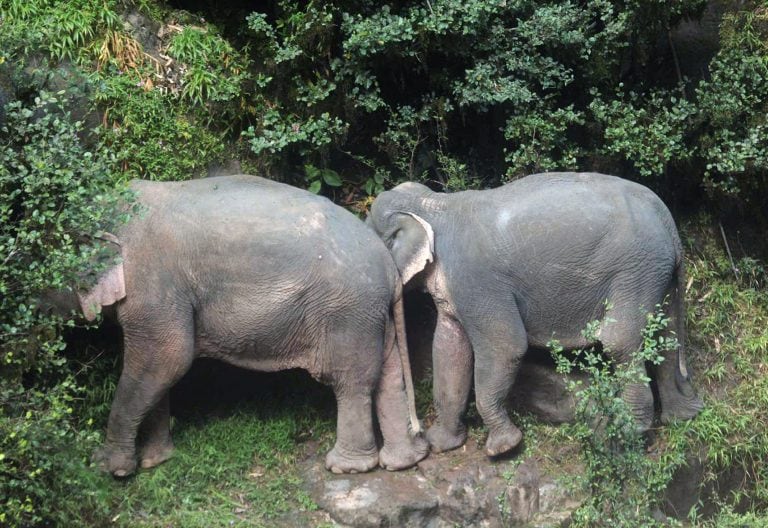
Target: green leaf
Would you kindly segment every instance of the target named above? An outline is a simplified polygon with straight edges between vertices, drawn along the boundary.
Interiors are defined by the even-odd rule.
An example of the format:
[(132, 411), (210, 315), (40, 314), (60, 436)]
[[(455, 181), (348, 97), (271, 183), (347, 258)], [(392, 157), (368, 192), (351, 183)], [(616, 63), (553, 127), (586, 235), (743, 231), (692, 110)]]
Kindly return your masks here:
[(330, 169), (323, 169), (322, 174), (323, 181), (328, 185), (334, 187), (340, 187), (343, 183), (339, 175), (334, 171)]
[(314, 166), (310, 164), (306, 164), (304, 167), (305, 174), (307, 178), (311, 180), (317, 180), (320, 176), (320, 170)]
[(314, 180), (310, 185), (307, 190), (315, 194), (318, 194), (321, 188), (322, 184), (320, 180)]

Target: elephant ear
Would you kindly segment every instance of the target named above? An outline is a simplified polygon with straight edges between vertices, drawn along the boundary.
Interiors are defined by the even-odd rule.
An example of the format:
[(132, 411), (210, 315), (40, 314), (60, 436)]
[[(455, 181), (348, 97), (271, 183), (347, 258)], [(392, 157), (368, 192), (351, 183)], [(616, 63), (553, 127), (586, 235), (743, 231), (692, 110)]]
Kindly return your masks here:
[(400, 273), (403, 284), (408, 283), (414, 276), (425, 268), (427, 264), (434, 261), (434, 232), (430, 224), (417, 215), (410, 213), (399, 213), (397, 221), (397, 228), (390, 242), (389, 247), (396, 265)]
[[(87, 291), (77, 293), (78, 298), (82, 312), (87, 321), (94, 321), (100, 312), (102, 307), (111, 305), (124, 298), (126, 295), (123, 264), (121, 260), (101, 274), (95, 286)], [(120, 247), (120, 243), (114, 235), (108, 234), (104, 234), (105, 240)]]

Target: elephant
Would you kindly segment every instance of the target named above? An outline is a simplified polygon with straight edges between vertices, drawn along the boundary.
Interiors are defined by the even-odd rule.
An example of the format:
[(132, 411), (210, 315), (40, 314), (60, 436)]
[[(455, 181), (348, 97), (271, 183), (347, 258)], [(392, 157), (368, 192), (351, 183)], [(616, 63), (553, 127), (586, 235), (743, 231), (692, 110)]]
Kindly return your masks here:
[[(666, 310), (680, 346), (667, 353), (655, 373), (663, 422), (693, 418), (704, 405), (692, 386), (686, 365), (683, 295), (685, 287), (682, 246), (673, 218), (659, 197), (642, 185), (604, 174), (563, 172), (529, 175), (495, 189), (440, 193), (416, 182), (406, 182), (380, 194), (373, 202), (366, 221), (389, 247), (407, 289), (419, 288), (431, 294), (438, 312), (433, 342), (433, 394), (437, 417), (426, 437), (434, 453), (461, 447), (467, 435), (462, 419), (473, 382), (477, 409), (488, 430), (485, 452), (491, 457), (513, 450), (522, 439), (522, 433), (510, 419), (504, 405), (524, 354), (529, 348), (544, 348), (553, 337), (567, 350), (593, 345), (580, 333), (590, 321), (601, 320), (597, 338), (612, 361), (625, 362), (641, 345), (647, 315), (668, 298)], [(648, 430), (655, 414), (652, 388), (645, 382), (628, 386), (624, 395), (640, 431)]]
[[(172, 456), (173, 446), (169, 426), (169, 389), (185, 374), (196, 357), (214, 358), (245, 368), (268, 372), (300, 367), (333, 389), (338, 404), (336, 442), (324, 461), (331, 472), (365, 472), (379, 465), (391, 471), (410, 467), (430, 453), (416, 416), (404, 326), (401, 285), (395, 264), (381, 240), (354, 215), (325, 198), (291, 186), (255, 176), (236, 175), (177, 182), (131, 181), (139, 211), (113, 235), (121, 257), (86, 291), (76, 292), (84, 317), (93, 320), (104, 306), (112, 306), (124, 335), (123, 366), (109, 416), (105, 442), (93, 459), (116, 477), (124, 477), (136, 471), (138, 457), (142, 468), (154, 467)], [(379, 450), (373, 420), (374, 408), (384, 442)], [(137, 431), (146, 439), (137, 455)]]

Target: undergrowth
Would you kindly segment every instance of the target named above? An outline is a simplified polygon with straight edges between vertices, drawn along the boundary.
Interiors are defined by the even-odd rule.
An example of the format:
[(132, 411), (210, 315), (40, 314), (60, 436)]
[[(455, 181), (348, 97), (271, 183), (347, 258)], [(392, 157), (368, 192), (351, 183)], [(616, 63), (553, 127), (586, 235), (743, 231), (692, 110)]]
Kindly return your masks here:
[[(664, 428), (660, 433), (670, 452), (701, 454), (704, 465), (706, 486), (715, 490), (701, 492), (699, 505), (691, 514), (692, 521), (708, 526), (755, 526), (768, 525), (768, 444), (768, 352), (768, 274), (761, 263), (749, 257), (733, 261), (722, 246), (715, 230), (694, 226), (691, 230), (699, 234), (698, 241), (689, 236), (688, 259), (688, 329), (690, 337), (691, 361), (699, 392), (704, 396), (706, 407), (695, 420)], [(741, 484), (723, 494), (719, 488), (727, 485), (727, 477), (735, 472)], [(699, 224), (706, 227), (710, 222), (706, 219)], [(723, 513), (709, 518), (713, 511)]]
[[(296, 371), (274, 374), (253, 373), (211, 361), (202, 361), (196, 365), (172, 392), (172, 432), (176, 450), (171, 460), (153, 469), (140, 471), (136, 476), (122, 481), (101, 473), (88, 465), (87, 455), (76, 462), (79, 474), (86, 478), (77, 485), (78, 501), (62, 496), (62, 504), (72, 509), (68, 513), (69, 523), (92, 526), (112, 525), (129, 527), (176, 526), (193, 527), (280, 526), (280, 516), (287, 514), (311, 514), (317, 507), (303, 486), (300, 464), (307, 456), (322, 457), (332, 446), (334, 438), (334, 402), (332, 392)], [(115, 343), (106, 340), (99, 344), (107, 350), (102, 362), (81, 368), (82, 383), (98, 385), (76, 408), (86, 419), (105, 424), (120, 368), (116, 354)], [(77, 356), (85, 361), (94, 350), (87, 346)]]
[[(654, 313), (648, 314), (646, 326), (643, 331), (643, 346), (625, 363), (617, 363), (593, 348), (579, 349), (570, 354), (565, 354), (563, 348), (556, 340), (549, 343), (558, 373), (568, 375), (579, 369), (588, 377), (588, 383), (577, 378), (566, 378), (566, 388), (575, 399), (574, 422), (565, 426), (569, 436), (578, 443), (584, 464), (584, 474), (578, 477), (588, 495), (572, 515), (572, 526), (585, 528), (608, 526), (628, 528), (662, 526), (652, 515), (671, 476), (671, 471), (646, 456), (644, 436), (638, 434), (631, 406), (623, 396), (628, 387), (638, 384), (647, 384), (650, 380), (645, 371), (645, 364), (657, 365), (664, 360), (662, 353), (677, 348), (677, 340), (660, 334), (670, 322), (659, 305)], [(587, 342), (595, 342), (602, 325), (616, 324), (610, 318), (610, 306), (606, 318), (589, 323), (582, 333)]]

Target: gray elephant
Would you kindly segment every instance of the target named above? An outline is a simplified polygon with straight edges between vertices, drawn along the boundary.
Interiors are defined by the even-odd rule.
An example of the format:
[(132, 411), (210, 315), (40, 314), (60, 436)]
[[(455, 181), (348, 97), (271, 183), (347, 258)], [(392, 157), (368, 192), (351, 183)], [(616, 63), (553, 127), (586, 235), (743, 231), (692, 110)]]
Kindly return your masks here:
[[(599, 340), (616, 361), (624, 361), (640, 347), (647, 314), (668, 297), (671, 326), (676, 332), (681, 346), (658, 366), (656, 375), (663, 422), (694, 417), (703, 405), (691, 386), (684, 359), (683, 260), (681, 243), (672, 216), (659, 198), (646, 187), (616, 177), (590, 173), (550, 173), (529, 176), (492, 190), (437, 193), (418, 183), (405, 183), (376, 197), (367, 221), (385, 241), (405, 282), (427, 290), (433, 298), (438, 312), (433, 345), (434, 397), (438, 421), (427, 431), (427, 438), (436, 453), (463, 445), (467, 435), (462, 416), (468, 403), (473, 373), (477, 408), (489, 431), (485, 452), (493, 456), (513, 449), (523, 437), (503, 407), (524, 353), (530, 347), (544, 347), (553, 337), (570, 350), (589, 345), (580, 334), (588, 322), (604, 318), (609, 305), (611, 322), (606, 318), (599, 330)], [(641, 430), (650, 427), (654, 411), (652, 390), (646, 383), (630, 386), (625, 395)]]
[[(170, 457), (173, 447), (169, 430), (168, 392), (198, 357), (216, 358), (238, 366), (267, 372), (299, 367), (333, 388), (338, 403), (337, 440), (325, 459), (327, 468), (335, 472), (365, 472), (378, 465), (393, 470), (411, 467), (429, 452), (427, 443), (419, 434), (404, 335), (400, 275), (384, 245), (358, 218), (328, 200), (290, 186), (257, 177), (241, 175), (171, 183), (132, 181), (141, 210), (115, 235), (123, 260), (103, 274), (92, 290), (78, 294), (83, 312), (90, 319), (104, 306), (113, 304), (124, 335), (124, 363), (108, 422), (105, 444), (94, 458), (116, 476), (132, 474), (137, 466), (136, 439), (140, 425), (146, 439), (138, 456), (142, 467), (153, 467)], [(383, 447), (378, 450), (373, 422), (374, 406), (383, 438)]]

